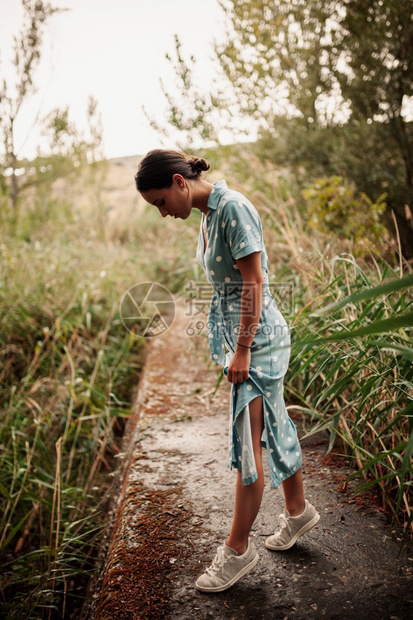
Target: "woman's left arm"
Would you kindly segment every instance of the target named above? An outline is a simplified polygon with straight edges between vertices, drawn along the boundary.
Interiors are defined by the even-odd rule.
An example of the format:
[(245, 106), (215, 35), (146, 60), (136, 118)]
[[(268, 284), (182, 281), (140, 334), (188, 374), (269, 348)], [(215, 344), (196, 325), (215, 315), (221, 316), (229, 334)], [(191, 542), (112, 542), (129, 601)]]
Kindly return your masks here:
[(263, 285), (264, 281), (261, 264), (261, 252), (255, 252), (236, 260), (237, 265), (243, 278), (243, 284), (241, 296), (241, 315), (236, 349), (229, 366), (227, 378), (232, 383), (236, 384), (241, 383), (249, 377), (249, 372), (251, 357), (250, 347), (252, 344), (259, 322), (261, 314), (263, 294)]

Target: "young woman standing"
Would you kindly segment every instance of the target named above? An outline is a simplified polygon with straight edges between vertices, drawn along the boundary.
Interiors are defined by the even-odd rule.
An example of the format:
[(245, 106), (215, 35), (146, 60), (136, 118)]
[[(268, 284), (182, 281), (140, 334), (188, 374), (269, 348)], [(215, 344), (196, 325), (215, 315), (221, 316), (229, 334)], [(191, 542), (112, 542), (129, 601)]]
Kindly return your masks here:
[(234, 518), (228, 539), (218, 550), (212, 563), (196, 581), (196, 588), (206, 592), (220, 592), (230, 587), (258, 563), (259, 556), (248, 535), (260, 508), (264, 487), (262, 448), (266, 446), (272, 487), (282, 484), (285, 498), (285, 508), (279, 518), (279, 529), (265, 541), (267, 549), (281, 551), (292, 547), (299, 537), (315, 525), (319, 519), (318, 511), (304, 498), (301, 451), (295, 427), (286, 410), (283, 394), (283, 378), (287, 370), (290, 352), (289, 329), (270, 292), (268, 280), (268, 264), (260, 218), (252, 203), (240, 193), (228, 188), (224, 180), (212, 185), (201, 176), (210, 166), (206, 160), (172, 150), (157, 149), (149, 152), (140, 162), (135, 179), (137, 189), (145, 200), (156, 207), (163, 217), (169, 216), (186, 220), (194, 208), (202, 212), (197, 257), (204, 270), (207, 279), (214, 289), (208, 319), (209, 340), (212, 359), (223, 366), (231, 384), (230, 421), (230, 447), (229, 466), (237, 469)]

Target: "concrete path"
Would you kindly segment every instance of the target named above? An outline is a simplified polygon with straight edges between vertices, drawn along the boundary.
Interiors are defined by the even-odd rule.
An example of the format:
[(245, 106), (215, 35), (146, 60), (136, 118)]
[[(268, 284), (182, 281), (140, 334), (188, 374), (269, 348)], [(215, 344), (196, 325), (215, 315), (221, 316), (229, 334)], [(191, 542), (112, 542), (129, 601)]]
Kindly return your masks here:
[(166, 334), (151, 341), (138, 396), (136, 424), (130, 439), (129, 451), (102, 582), (94, 614), (97, 620), (133, 620), (157, 618), (184, 619), (313, 619), (401, 620), (413, 618), (412, 552), (399, 554), (400, 547), (393, 537), (385, 517), (369, 502), (356, 501), (349, 486), (343, 483), (347, 471), (340, 462), (324, 458), (328, 441), (326, 436), (318, 436), (303, 442), (305, 488), (308, 499), (316, 505), (321, 515), (320, 522), (289, 551), (276, 553), (265, 550), (265, 538), (273, 533), (283, 502), (281, 489), (271, 490), (268, 473), (262, 508), (251, 532), (261, 558), (257, 566), (229, 590), (213, 596), (195, 591), (194, 581), (212, 560), (217, 548), (227, 537), (232, 518), (235, 472), (227, 470), (229, 385), (225, 378), (217, 390), (218, 368), (209, 362), (206, 338), (186, 336), (186, 319), (181, 315)]

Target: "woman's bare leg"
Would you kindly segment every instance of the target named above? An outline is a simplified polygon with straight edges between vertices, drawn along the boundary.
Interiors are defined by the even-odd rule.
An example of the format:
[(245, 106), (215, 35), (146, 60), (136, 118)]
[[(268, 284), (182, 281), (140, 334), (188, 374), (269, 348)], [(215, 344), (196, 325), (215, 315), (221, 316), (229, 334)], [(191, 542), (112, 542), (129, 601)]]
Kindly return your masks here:
[(261, 504), (264, 487), (264, 475), (262, 461), (262, 457), (261, 438), (264, 426), (262, 397), (258, 397), (249, 403), (250, 419), (254, 455), (256, 468), (258, 476), (257, 480), (253, 483), (248, 485), (242, 485), (242, 479), (241, 472), (237, 472), (235, 507), (233, 522), (230, 534), (226, 544), (241, 555), (247, 550), (249, 533), (257, 515)]
[(303, 486), (303, 483), (302, 468), (282, 482), (285, 499), (285, 507), (292, 517), (300, 515), (304, 510), (305, 506), (305, 502)]

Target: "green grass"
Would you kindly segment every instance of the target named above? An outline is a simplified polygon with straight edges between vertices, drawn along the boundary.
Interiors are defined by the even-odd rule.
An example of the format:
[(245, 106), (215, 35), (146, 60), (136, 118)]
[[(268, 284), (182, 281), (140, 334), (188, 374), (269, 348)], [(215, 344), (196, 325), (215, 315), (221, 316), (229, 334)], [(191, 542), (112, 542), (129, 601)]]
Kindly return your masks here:
[(18, 237), (7, 234), (4, 226), (0, 242), (0, 312), (3, 320), (0, 339), (0, 549), (2, 602), (1, 617), (55, 618), (79, 612), (101, 543), (109, 499), (113, 493), (112, 483), (125, 424), (130, 415), (144, 358), (143, 341), (125, 330), (120, 317), (120, 302), (125, 292), (140, 281), (155, 281), (165, 285), (174, 293), (182, 289), (189, 279), (200, 279), (193, 253), (200, 219), (193, 218), (177, 227), (175, 222), (162, 220), (154, 209), (107, 223), (106, 242), (98, 239), (93, 214), (76, 208), (68, 209), (65, 202), (66, 219), (54, 218), (43, 225), (32, 226), (34, 214), (31, 208), (20, 223)]
[(124, 248), (111, 248), (82, 239), (69, 244), (31, 243), (9, 238), (2, 240), (2, 275), (0, 293), (0, 311), (3, 319), (0, 340), (1, 415), (0, 420), (0, 499), (1, 503), (0, 538), (3, 600), (7, 601), (4, 613), (14, 617), (49, 617), (49, 610), (66, 608), (74, 609), (81, 601), (88, 575), (93, 571), (100, 530), (103, 525), (111, 480), (108, 475), (114, 468), (125, 423), (131, 412), (131, 403), (143, 361), (142, 343), (123, 328), (119, 315), (119, 303), (122, 293), (134, 283), (130, 251), (128, 269)]
[[(279, 199), (276, 210), (262, 204), (261, 211), (272, 240), (269, 250), (274, 259), (275, 280), (291, 282), (294, 290), (294, 305), (288, 317), (292, 330), (292, 348), (290, 365), (286, 380), (287, 391), (295, 404), (289, 408), (303, 412), (310, 427), (309, 435), (327, 429), (330, 435), (329, 452), (334, 448), (352, 459), (354, 468), (348, 475), (360, 478), (359, 490), (374, 489), (380, 497), (383, 505), (404, 529), (406, 536), (412, 528), (413, 514), (412, 473), (413, 429), (413, 339), (413, 274), (406, 264), (404, 275), (396, 256), (393, 266), (377, 253), (355, 258), (351, 253), (351, 242), (320, 234), (315, 237), (306, 232), (306, 228), (293, 204)], [(280, 246), (284, 250), (283, 261), (279, 259)]]
[[(412, 477), (411, 462), (413, 435), (413, 368), (412, 364), (413, 352), (411, 333), (413, 322), (413, 299), (411, 294), (398, 290), (401, 279), (385, 266), (379, 277), (386, 277), (386, 287), (373, 285), (371, 276), (361, 271), (354, 273), (352, 264), (345, 262), (343, 268), (332, 274), (331, 282), (322, 290), (322, 301), (307, 305), (306, 309), (294, 318), (292, 360), (289, 377), (290, 391), (315, 424), (311, 433), (326, 427), (330, 433), (330, 450), (339, 437), (363, 480), (360, 490), (375, 486), (380, 492), (383, 502), (407, 529), (411, 522)], [(346, 295), (348, 289), (355, 291), (340, 304), (328, 303)], [(404, 279), (406, 286), (411, 286), (412, 276)], [(387, 288), (387, 295), (382, 294), (383, 288)], [(369, 295), (359, 295), (367, 291)]]

